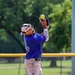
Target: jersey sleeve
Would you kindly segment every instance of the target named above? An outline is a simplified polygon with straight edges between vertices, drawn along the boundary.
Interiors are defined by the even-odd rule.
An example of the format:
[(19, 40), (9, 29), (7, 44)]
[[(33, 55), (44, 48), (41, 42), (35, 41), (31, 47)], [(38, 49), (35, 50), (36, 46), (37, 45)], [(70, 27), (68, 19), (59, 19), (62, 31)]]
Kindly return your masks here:
[(44, 35), (40, 34), (39, 34), (36, 36), (35, 37), (36, 42), (40, 43), (44, 43), (46, 41), (46, 37)]
[(29, 42), (29, 44), (36, 43), (34, 44), (39, 43), (40, 43), (40, 44), (45, 42), (46, 40), (46, 36), (45, 36), (41, 34), (35, 33), (37, 34), (35, 34), (32, 36), (30, 36), (25, 38), (25, 35), (24, 37), (24, 41)]

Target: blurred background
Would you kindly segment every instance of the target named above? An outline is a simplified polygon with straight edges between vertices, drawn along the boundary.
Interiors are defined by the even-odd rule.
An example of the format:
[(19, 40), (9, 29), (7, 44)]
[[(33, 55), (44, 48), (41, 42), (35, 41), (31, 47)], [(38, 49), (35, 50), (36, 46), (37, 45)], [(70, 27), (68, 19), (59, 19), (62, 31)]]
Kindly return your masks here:
[[(49, 19), (49, 26), (50, 24), (49, 33), (49, 40), (48, 42), (43, 44), (43, 53), (66, 53), (71, 52), (71, 30), (72, 14), (72, 0), (0, 0), (0, 53), (25, 53), (25, 51), (23, 39), (20, 35), (20, 29), (21, 25), (25, 23), (29, 23), (33, 25), (35, 29), (36, 32), (38, 33), (42, 33), (43, 29), (39, 21), (39, 17), (41, 13), (42, 14), (46, 15)], [(53, 57), (51, 58), (43, 58), (43, 60), (49, 61), (49, 65), (47, 66), (51, 67), (55, 67), (59, 66), (57, 64), (57, 58), (58, 60), (62, 59), (65, 60), (69, 59), (70, 64), (71, 66), (71, 57), (64, 58), (66, 57), (60, 58)], [(19, 62), (20, 60), (13, 58), (9, 59), (11, 58), (0, 58), (0, 61), (1, 63), (6, 62)], [(65, 75), (70, 75), (71, 74), (67, 74)], [(59, 60), (58, 63), (60, 62)], [(47, 75), (46, 73), (45, 75)], [(50, 75), (49, 73), (48, 75)], [(62, 74), (64, 75), (66, 74)]]

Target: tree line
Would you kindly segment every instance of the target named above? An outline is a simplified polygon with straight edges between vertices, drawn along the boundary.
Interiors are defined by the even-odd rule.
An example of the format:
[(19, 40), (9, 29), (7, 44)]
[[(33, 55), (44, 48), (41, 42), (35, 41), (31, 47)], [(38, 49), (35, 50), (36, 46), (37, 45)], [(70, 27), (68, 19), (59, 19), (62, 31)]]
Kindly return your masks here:
[(29, 23), (33, 25), (35, 29), (36, 32), (41, 33), (42, 33), (43, 29), (39, 21), (39, 18), (40, 14), (45, 14), (49, 19), (50, 26), (49, 31), (49, 36), (50, 38), (48, 42), (43, 44), (43, 52), (53, 52), (51, 53), (58, 52), (70, 52), (71, 50), (71, 28), (72, 12), (72, 1), (70, 0), (39, 0), (41, 1), (37, 0), (0, 0), (0, 53), (18, 53), (25, 52), (24, 43), (23, 44), (23, 39), (20, 35), (20, 29), (21, 25), (25, 23)]

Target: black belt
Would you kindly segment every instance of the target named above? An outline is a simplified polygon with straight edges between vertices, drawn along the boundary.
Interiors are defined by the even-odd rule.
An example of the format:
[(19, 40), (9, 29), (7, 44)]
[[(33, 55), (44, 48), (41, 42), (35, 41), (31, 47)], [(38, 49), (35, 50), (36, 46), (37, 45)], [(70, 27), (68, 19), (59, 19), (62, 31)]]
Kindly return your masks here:
[(42, 59), (38, 58), (35, 58), (35, 61), (40, 61)]

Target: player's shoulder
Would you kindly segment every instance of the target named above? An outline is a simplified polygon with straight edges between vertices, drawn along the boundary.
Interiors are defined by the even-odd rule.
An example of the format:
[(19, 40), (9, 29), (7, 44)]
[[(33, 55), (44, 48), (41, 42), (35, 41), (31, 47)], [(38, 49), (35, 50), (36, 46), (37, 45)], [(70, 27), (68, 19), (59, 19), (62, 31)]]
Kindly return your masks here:
[(34, 37), (38, 37), (42, 35), (38, 33), (36, 33), (35, 32)]

